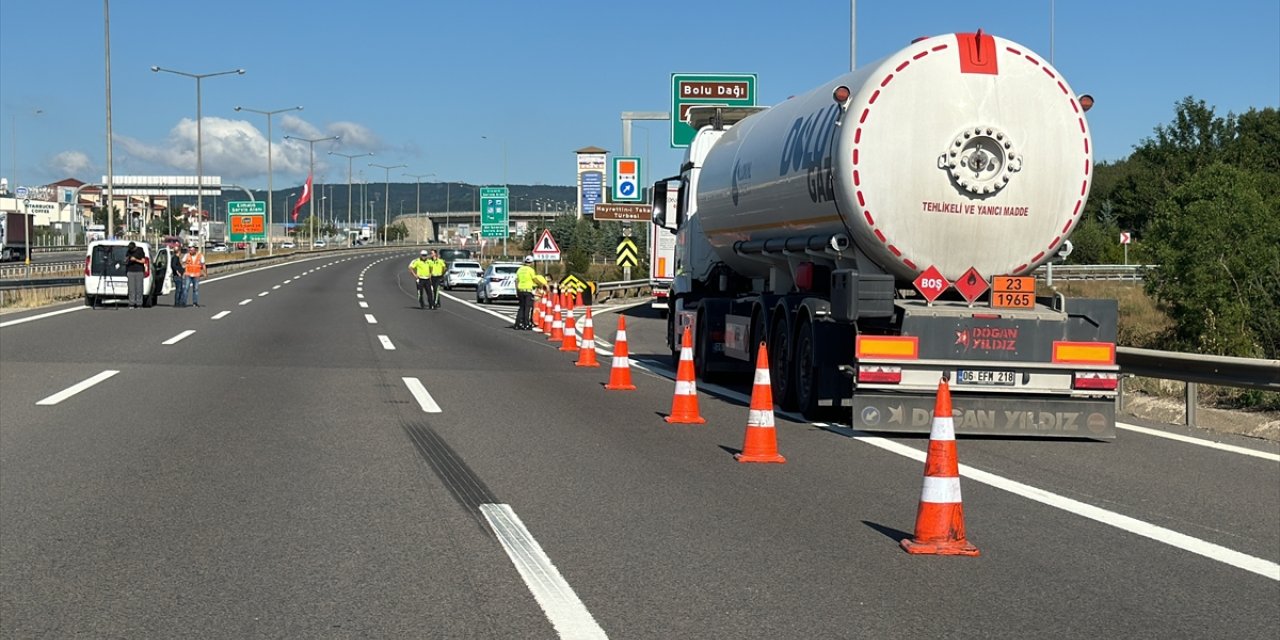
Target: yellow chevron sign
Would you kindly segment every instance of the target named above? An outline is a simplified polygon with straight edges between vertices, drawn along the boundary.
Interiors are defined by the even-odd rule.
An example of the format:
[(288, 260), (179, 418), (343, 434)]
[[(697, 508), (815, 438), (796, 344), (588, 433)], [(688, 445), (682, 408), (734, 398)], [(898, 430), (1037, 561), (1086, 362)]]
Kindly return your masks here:
[(560, 290), (575, 293), (580, 293), (588, 288), (587, 284), (572, 274), (569, 274), (560, 280), (559, 285)]
[(626, 267), (634, 267), (638, 265), (638, 249), (631, 238), (621, 238), (616, 250), (616, 265)]

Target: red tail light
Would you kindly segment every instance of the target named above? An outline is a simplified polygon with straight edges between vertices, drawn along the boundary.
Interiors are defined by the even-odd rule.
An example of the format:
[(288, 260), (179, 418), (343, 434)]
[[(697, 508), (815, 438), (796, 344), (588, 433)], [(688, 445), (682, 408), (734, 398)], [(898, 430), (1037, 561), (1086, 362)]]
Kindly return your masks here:
[(1076, 372), (1074, 376), (1073, 385), (1073, 389), (1100, 390), (1115, 390), (1118, 386), (1118, 374), (1107, 372)]
[(84, 276), (91, 276), (91, 268), (90, 270), (91, 258), (87, 255), (85, 259), (84, 270)]
[(144, 278), (151, 278), (151, 263), (150, 258), (144, 258)]
[(858, 371), (858, 382), (865, 383), (900, 384), (902, 375), (901, 367), (890, 366), (860, 365)]

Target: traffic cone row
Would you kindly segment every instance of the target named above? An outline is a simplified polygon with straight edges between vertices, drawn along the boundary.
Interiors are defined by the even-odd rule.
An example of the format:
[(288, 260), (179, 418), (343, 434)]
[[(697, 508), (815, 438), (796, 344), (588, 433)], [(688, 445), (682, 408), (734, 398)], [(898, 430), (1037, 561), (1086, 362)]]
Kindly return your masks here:
[(533, 317), (533, 331), (541, 333), (543, 330), (543, 305), (545, 297), (540, 296), (536, 298), (532, 313)]
[(559, 351), (572, 352), (577, 352), (578, 350), (574, 311), (575, 302), (572, 294), (568, 294), (568, 303), (564, 310), (565, 314), (562, 341)]
[(562, 317), (561, 296), (558, 294), (553, 294), (554, 306), (553, 305), (551, 330), (548, 336), (548, 341), (555, 342), (563, 339), (563, 326)]
[(582, 327), (582, 337), (579, 352), (579, 358), (575, 363), (576, 366), (583, 367), (600, 367), (596, 357), (592, 314), (591, 307), (587, 305)]

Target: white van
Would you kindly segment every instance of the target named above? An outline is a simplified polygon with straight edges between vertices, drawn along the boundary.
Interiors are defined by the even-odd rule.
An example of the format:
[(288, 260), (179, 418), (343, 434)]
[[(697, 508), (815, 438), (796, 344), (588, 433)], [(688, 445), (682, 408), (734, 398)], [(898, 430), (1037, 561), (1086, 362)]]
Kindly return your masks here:
[[(84, 268), (85, 284), (85, 305), (93, 307), (108, 300), (127, 300), (128, 289), (125, 259), (129, 240), (99, 240), (89, 244)], [(147, 260), (143, 283), (143, 307), (154, 306), (159, 296), (170, 294), (175, 289), (169, 271), (170, 262), (176, 258), (167, 246), (154, 251), (148, 243), (136, 241), (136, 245), (142, 249)]]

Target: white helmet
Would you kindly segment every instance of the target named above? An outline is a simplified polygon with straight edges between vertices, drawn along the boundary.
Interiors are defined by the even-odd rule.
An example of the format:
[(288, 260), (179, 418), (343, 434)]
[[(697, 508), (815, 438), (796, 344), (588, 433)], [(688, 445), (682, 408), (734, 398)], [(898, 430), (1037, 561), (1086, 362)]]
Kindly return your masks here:
[(429, 255), (429, 253), (427, 250), (424, 250), (420, 251), (420, 256), (424, 256), (424, 257)]
[(524, 263), (529, 264), (533, 263), (534, 259), (531, 255), (527, 255), (524, 259)]

